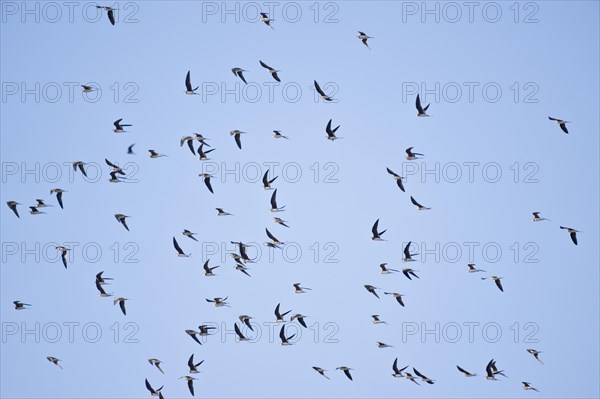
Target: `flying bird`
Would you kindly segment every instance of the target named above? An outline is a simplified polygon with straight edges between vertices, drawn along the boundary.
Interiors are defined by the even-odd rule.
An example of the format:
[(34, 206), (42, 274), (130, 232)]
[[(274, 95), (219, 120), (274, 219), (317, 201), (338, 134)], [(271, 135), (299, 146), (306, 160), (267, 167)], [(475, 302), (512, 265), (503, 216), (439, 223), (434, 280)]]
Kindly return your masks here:
[(194, 233), (186, 229), (184, 229), (182, 233), (183, 235), (192, 239), (195, 241), (199, 241), (193, 236), (197, 233)]
[(372, 315), (372, 323), (375, 324), (387, 324), (387, 322), (381, 320), (379, 315)]
[(80, 85), (82, 88), (82, 92), (85, 93), (89, 93), (96, 90), (91, 86), (87, 85)]
[(125, 175), (125, 173), (123, 169), (110, 161), (106, 158), (105, 159), (105, 163), (110, 167), (112, 171), (117, 173), (121, 175)]
[(118, 222), (122, 224), (127, 231), (130, 231), (127, 225), (126, 220), (129, 216), (122, 214), (115, 214), (114, 216)]
[(308, 290), (312, 290), (311, 288), (303, 287), (302, 288), (301, 283), (295, 283), (294, 285), (293, 283), (294, 291), (297, 294), (305, 293)]
[(123, 314), (126, 315), (125, 301), (129, 300), (127, 298), (119, 297), (114, 299), (113, 304), (115, 305), (118, 303)]
[(166, 157), (166, 155), (165, 154), (161, 154), (155, 151), (156, 150), (149, 149), (151, 150), (148, 150), (150, 159), (151, 158), (154, 159), (161, 157)]
[(179, 379), (183, 379), (187, 381), (187, 385), (190, 392), (193, 397), (194, 395), (194, 388), (193, 381), (197, 379), (196, 378), (189, 376), (186, 375), (186, 376), (179, 377)]
[(214, 306), (217, 307), (222, 307), (227, 306), (225, 307), (230, 307), (228, 303), (226, 301), (228, 297), (223, 298), (219, 297), (216, 297), (211, 300), (211, 299), (206, 298), (206, 301), (210, 303), (214, 303)]
[(423, 206), (417, 202), (414, 198), (414, 197), (410, 196), (412, 204), (416, 206), (418, 210), (430, 210), (431, 208)]
[(484, 280), (488, 279), (488, 278), (493, 280), (498, 288), (499, 288), (499, 290), (503, 292), (503, 288), (500, 280), (504, 277), (501, 277), (493, 275), (494, 276), (487, 277), (483, 277), (480, 279)]
[(410, 268), (403, 268), (402, 273), (410, 280), (412, 280), (411, 276), (413, 276), (417, 278), (419, 278), (419, 276), (414, 273), (418, 271)]
[(289, 138), (281, 133), (281, 131), (277, 130), (273, 130), (273, 137), (276, 139), (282, 138), (286, 139), (290, 139)]
[(247, 71), (243, 69), (238, 67), (235, 67), (231, 69), (231, 70), (234, 75), (238, 77), (246, 84), (247, 84), (247, 82), (243, 74), (243, 72), (247, 72)]
[(416, 101), (416, 105), (415, 103), (418, 112), (417, 115), (419, 117), (426, 117), (431, 116), (426, 113), (430, 105), (429, 103), (425, 108), (422, 107), (419, 94), (417, 94)]
[(209, 267), (209, 263), (210, 259), (207, 259), (203, 266), (204, 271), (205, 271), (204, 275), (208, 277), (209, 276), (215, 276), (215, 274), (213, 272), (213, 270), (219, 267), (221, 266), (219, 266)]
[(54, 364), (55, 365), (62, 369), (62, 367), (59, 363), (60, 361), (61, 360), (57, 358), (52, 356), (47, 356), (47, 360)]
[(386, 168), (387, 172), (396, 180), (398, 186), (402, 192), (405, 192), (405, 188), (404, 188), (402, 180), (403, 180), (403, 177), (399, 175), (394, 172), (389, 168)]
[[(536, 388), (532, 387), (530, 383), (528, 382), (522, 382), (524, 391), (525, 390), (532, 390), (538, 392), (539, 392)], [(565, 130), (564, 128), (563, 130)]]
[(280, 72), (280, 71), (276, 69), (269, 66), (260, 60), (259, 61), (261, 66), (265, 68), (272, 76), (276, 81), (281, 82), (280, 78), (279, 78), (277, 73)]
[(540, 216), (540, 212), (533, 212), (533, 217), (532, 219), (534, 222), (546, 220), (550, 220), (545, 218), (544, 218)]
[(251, 316), (245, 315), (240, 315), (239, 318), (240, 322), (245, 324), (251, 331), (254, 331), (252, 326), (250, 320), (253, 319)]
[(470, 263), (466, 266), (468, 266), (468, 271), (469, 273), (482, 272), (486, 272), (485, 270), (481, 269), (477, 269), (473, 263)]
[(156, 389), (153, 388), (147, 379), (145, 379), (145, 384), (146, 388), (149, 392), (151, 396), (158, 396), (163, 387), (162, 385), (160, 388)]
[(36, 205), (34, 205), (38, 208), (48, 207), (52, 207), (52, 205), (49, 205), (45, 204), (45, 201), (41, 199), (36, 199)]
[(165, 372), (161, 369), (160, 364), (163, 363), (159, 360), (155, 358), (151, 358), (147, 360), (151, 365), (155, 366), (163, 375), (164, 373)]
[(496, 363), (493, 358), (487, 365), (486, 368), (486, 374), (485, 379), (488, 380), (496, 380), (498, 379), (494, 376), (498, 374), (506, 377), (503, 373), (503, 370), (499, 371), (496, 366)]
[(276, 322), (285, 322), (284, 318), (287, 314), (291, 312), (291, 310), (288, 311), (284, 313), (280, 313), (280, 302), (276, 307), (274, 313), (276, 317)]
[(110, 22), (114, 27), (115, 23), (114, 11), (118, 9), (116, 9), (109, 6), (104, 6), (96, 5), (97, 10), (98, 9), (101, 9), (105, 11), (107, 11), (107, 15)]
[(262, 180), (263, 184), (263, 189), (267, 190), (271, 190), (272, 189), (271, 185), (278, 177), (279, 176), (273, 177), (275, 178), (269, 180), (268, 177), (269, 169), (268, 169), (263, 176)]
[(15, 310), (22, 310), (27, 309), (32, 305), (24, 303), (23, 303), (18, 300), (14, 301), (13, 300), (14, 307), (15, 305)]
[(392, 366), (393, 372), (392, 376), (396, 378), (400, 377), (404, 377), (403, 371), (409, 366), (405, 366), (404, 368), (400, 369), (398, 367), (398, 358), (395, 358), (395, 359)]
[(122, 118), (117, 120), (113, 123), (115, 128), (114, 129), (113, 131), (116, 133), (120, 133), (127, 132), (122, 128), (133, 126), (130, 124), (121, 124), (121, 121), (124, 119)]
[(403, 253), (404, 255), (403, 260), (404, 262), (417, 261), (411, 257), (414, 256), (418, 255), (418, 253), (411, 254), (410, 252), (410, 248), (412, 241), (409, 241), (404, 248)]
[(203, 142), (199, 147), (197, 151), (199, 160), (209, 160), (208, 155), (206, 155), (210, 153), (216, 149), (211, 149), (204, 151), (203, 148), (205, 144)]
[(69, 249), (63, 246), (56, 246), (57, 251), (61, 252), (61, 256), (62, 262), (66, 270), (67, 268), (67, 257)]
[(330, 96), (325, 94), (315, 79), (314, 81), (314, 86), (320, 97), (322, 99), (326, 101), (331, 101), (334, 99)]
[(15, 201), (7, 201), (6, 203), (9, 208), (13, 211), (18, 218), (20, 218), (17, 208), (17, 205), (21, 205), (21, 204)]
[(268, 237), (272, 240), (272, 244), (273, 244), (277, 247), (279, 247), (279, 245), (284, 245), (285, 243), (280, 241), (266, 228), (265, 230)]
[(217, 216), (228, 216), (233, 215), (225, 211), (221, 208), (215, 208), (217, 211)]
[(81, 161), (76, 161), (72, 163), (73, 170), (76, 172), (78, 168), (87, 179), (87, 174), (84, 168), (85, 163)]
[(372, 237), (371, 239), (375, 241), (384, 241), (381, 237), (387, 230), (387, 229), (380, 232), (378, 231), (378, 227), (379, 219), (377, 219), (372, 227)]
[(185, 329), (186, 334), (187, 334), (195, 341), (199, 344), (202, 345), (202, 344), (199, 340), (197, 336), (197, 335), (201, 334), (200, 333), (196, 331), (191, 329), (187, 329), (186, 331)]
[(67, 191), (59, 188), (54, 188), (56, 189), (51, 189), (50, 194), (51, 195), (55, 193), (56, 193), (56, 197), (61, 209), (64, 209), (63, 204), (62, 197), (64, 192), (68, 192)]
[(202, 173), (198, 175), (203, 178), (205, 184), (209, 191), (214, 194), (214, 192), (210, 180), (213, 176), (207, 173)]
[(236, 129), (237, 130), (230, 131), (230, 135), (233, 136), (234, 136), (235, 141), (239, 149), (242, 149), (241, 138), (241, 134), (245, 134), (246, 133)]
[(377, 342), (376, 344), (377, 348), (381, 349), (386, 348), (390, 348), (394, 346), (378, 341)]
[(332, 120), (331, 118), (326, 126), (327, 140), (334, 141), (338, 139), (340, 139), (343, 137), (337, 137), (335, 134), (338, 129), (339, 129), (340, 125), (339, 125), (335, 128), (332, 130), (331, 126)]
[(367, 39), (374, 38), (367, 35), (363, 32), (362, 31), (358, 31), (359, 35), (357, 36), (359, 40), (361, 40), (364, 45), (369, 49), (371, 49), (370, 48), (367, 42), (369, 40)]
[(308, 317), (308, 316), (297, 313), (298, 314), (295, 314), (290, 317), (290, 321), (296, 320), (297, 319), (300, 325), (301, 324), (304, 328), (308, 328), (304, 320), (304, 318)]
[(581, 231), (568, 227), (566, 227), (560, 226), (561, 229), (567, 230), (567, 231), (570, 235), (571, 239), (575, 245), (579, 245), (578, 244), (576, 233)]
[(344, 372), (344, 373), (347, 377), (349, 379), (352, 381), (353, 380), (352, 376), (350, 372), (350, 370), (354, 370), (345, 366), (339, 366), (341, 367), (337, 367), (336, 370), (340, 370)]
[(107, 280), (113, 280), (113, 278), (105, 277), (103, 275), (104, 271), (100, 271), (102, 272), (97, 273), (95, 279), (95, 281), (102, 285), (107, 284), (108, 284)]
[(237, 270), (243, 273), (249, 277), (251, 277), (251, 275), (247, 272), (248, 268), (243, 265), (245, 264), (240, 263), (236, 263), (235, 268)]
[(42, 212), (38, 210), (36, 206), (29, 206), (30, 210), (29, 213), (33, 215), (45, 214), (47, 212)]
[(181, 248), (178, 243), (175, 237), (173, 237), (173, 245), (176, 250), (178, 254), (178, 257), (187, 257), (191, 256), (191, 252), (190, 254), (185, 254), (185, 253)]
[(186, 143), (187, 143), (188, 147), (194, 156), (195, 155), (196, 155), (194, 147), (194, 139), (192, 136), (186, 135), (184, 136), (182, 136), (180, 140), (180, 147), (184, 146), (182, 145)]
[(398, 272), (398, 270), (397, 269), (387, 268), (387, 263), (382, 263), (379, 265), (381, 269), (380, 274), (390, 274), (393, 272)]
[(135, 143), (128, 146), (127, 153), (127, 154), (132, 155), (136, 154), (133, 152), (133, 148), (135, 145)]
[(276, 223), (289, 228), (289, 226), (285, 223), (289, 223), (287, 221), (280, 219), (282, 218), (274, 217), (273, 220)]
[(324, 369), (316, 366), (311, 367), (317, 372), (324, 377), (328, 379), (330, 379), (326, 374), (325, 376), (325, 371), (328, 371)]
[(567, 134), (569, 133), (567, 128), (566, 125), (566, 124), (571, 122), (555, 118), (549, 116), (548, 119), (555, 122), (559, 125), (563, 132)]
[(413, 371), (417, 376), (421, 378), (422, 381), (427, 383), (430, 384), (434, 384), (434, 380), (431, 379), (427, 377), (421, 373), (413, 367)]
[(478, 374), (471, 373), (468, 371), (464, 369), (457, 365), (458, 366), (456, 366), (459, 371), (465, 375), (465, 377), (473, 377), (477, 375)]
[(405, 158), (407, 160), (412, 160), (421, 159), (418, 157), (423, 156), (425, 155), (421, 153), (416, 153), (412, 152), (412, 149), (415, 147), (410, 147), (405, 150), (405, 151), (407, 155)]
[(533, 349), (527, 349), (527, 352), (533, 355), (535, 359), (543, 365), (544, 364), (539, 355), (543, 352)]
[(197, 367), (201, 365), (204, 361), (205, 360), (203, 360), (198, 363), (194, 363), (194, 354), (192, 354), (188, 360), (189, 374), (190, 373), (199, 373), (199, 370), (198, 372)]
[(400, 305), (404, 307), (405, 305), (402, 299), (402, 297), (405, 295), (394, 292), (384, 292), (384, 294), (388, 295), (392, 295), (397, 301)]
[(278, 207), (277, 204), (276, 199), (277, 189), (275, 189), (271, 197), (270, 204), (271, 202), (271, 206), (270, 211), (273, 212), (277, 212), (284, 211), (285, 205), (281, 207)]
[(186, 89), (185, 94), (190, 95), (195, 95), (197, 94), (196, 91), (199, 87), (198, 85), (196, 88), (192, 88), (190, 73), (190, 71), (188, 71), (186, 76), (185, 83)]
[(267, 13), (262, 13), (262, 12), (260, 13), (261, 17), (259, 20), (272, 29), (274, 29), (272, 25), (271, 26), (272, 19), (270, 19)]
[(367, 291), (371, 293), (379, 299), (381, 299), (380, 298), (376, 292), (375, 290), (378, 289), (378, 288), (368, 284), (367, 284), (363, 286)]
[(291, 345), (293, 344), (290, 342), (288, 341), (294, 338), (296, 334), (292, 334), (291, 336), (286, 336), (285, 331), (285, 324), (283, 324), (280, 330), (279, 336), (281, 341), (281, 345), (286, 346)]

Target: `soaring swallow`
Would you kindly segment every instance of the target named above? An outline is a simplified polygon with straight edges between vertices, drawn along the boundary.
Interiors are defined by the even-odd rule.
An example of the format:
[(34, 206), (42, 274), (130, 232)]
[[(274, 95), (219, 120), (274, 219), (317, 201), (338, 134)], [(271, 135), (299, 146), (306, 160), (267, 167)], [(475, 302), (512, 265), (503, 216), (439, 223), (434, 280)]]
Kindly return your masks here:
[(387, 172), (396, 180), (398, 186), (402, 192), (405, 192), (405, 188), (404, 188), (402, 180), (403, 180), (403, 177), (399, 175), (394, 172), (389, 168), (386, 168)]
[(430, 210), (431, 208), (423, 206), (417, 202), (414, 198), (414, 197), (411, 196), (411, 200), (412, 204), (416, 206), (418, 210)]
[(372, 237), (371, 239), (375, 241), (382, 241), (384, 240), (380, 237), (387, 231), (387, 229), (380, 232), (378, 231), (378, 227), (379, 219), (377, 219), (372, 227)]
[(370, 49), (370, 48), (367, 42), (369, 40), (367, 39), (374, 38), (367, 35), (363, 32), (362, 31), (358, 31), (359, 35), (357, 36), (368, 49)]
[(6, 203), (9, 208), (13, 211), (18, 218), (20, 218), (17, 208), (18, 207), (16, 206), (21, 204), (15, 201), (7, 201)]
[(211, 184), (211, 180), (210, 180), (213, 176), (207, 173), (202, 173), (198, 175), (201, 177), (202, 177), (207, 188), (210, 192), (214, 194), (214, 192)]
[(190, 73), (190, 71), (188, 71), (186, 76), (185, 83), (186, 89), (185, 94), (190, 95), (195, 95), (197, 94), (196, 91), (199, 87), (198, 85), (196, 88), (192, 88)]
[(279, 78), (277, 73), (280, 72), (280, 71), (276, 69), (269, 66), (260, 60), (259, 61), (261, 66), (265, 68), (272, 76), (276, 81), (281, 82), (280, 78)]
[(578, 244), (576, 233), (581, 231), (568, 227), (566, 227), (560, 226), (561, 229), (566, 230), (569, 234), (571, 238), (571, 239), (575, 245), (579, 245)]
[(503, 292), (503, 288), (500, 280), (503, 278), (498, 276), (493, 275), (493, 276), (482, 278), (480, 279), (484, 280), (488, 279), (488, 278), (494, 281), (499, 290)]
[(112, 130), (116, 133), (120, 133), (127, 132), (122, 128), (133, 126), (130, 124), (121, 124), (121, 122), (123, 119), (124, 118), (119, 118), (121, 119), (116, 120), (113, 124), (115, 128)]
[(129, 216), (122, 214), (115, 214), (114, 216), (117, 221), (122, 224), (127, 231), (129, 231), (129, 229), (126, 222), (126, 218), (130, 217)]
[(566, 125), (566, 124), (571, 122), (560, 119), (554, 118), (549, 116), (548, 119), (555, 122), (559, 125), (563, 132), (567, 134), (569, 133), (567, 128)]
[(320, 97), (322, 99), (326, 101), (331, 101), (334, 99), (330, 96), (325, 94), (316, 80), (314, 80), (314, 86)]
[(327, 140), (334, 141), (342, 138), (335, 135), (340, 126), (339, 124), (336, 128), (332, 129), (332, 119), (330, 119), (326, 127), (327, 139)]
[(419, 94), (417, 94), (416, 101), (416, 105), (415, 103), (418, 112), (417, 115), (419, 117), (427, 117), (429, 116), (426, 112), (428, 109), (430, 105), (429, 103), (425, 108), (422, 107)]
[(109, 6), (104, 6), (96, 5), (97, 10), (98, 9), (101, 9), (105, 11), (107, 11), (107, 15), (110, 22), (114, 27), (115, 23), (114, 11), (118, 9), (114, 8), (113, 8)]
[(54, 188), (56, 189), (51, 189), (50, 194), (51, 195), (55, 193), (56, 193), (56, 197), (61, 209), (64, 209), (63, 204), (62, 197), (64, 192), (68, 192), (67, 191), (59, 188)]
[(246, 132), (241, 131), (236, 129), (237, 130), (230, 131), (230, 135), (233, 136), (234, 136), (235, 141), (239, 149), (242, 149), (241, 138), (241, 134), (245, 134)]
[(405, 158), (407, 160), (415, 160), (420, 158), (418, 157), (421, 157), (425, 155), (421, 153), (416, 153), (411, 150), (415, 147), (410, 147), (405, 150), (405, 151), (407, 155)]
[(352, 381), (353, 380), (352, 376), (350, 372), (350, 370), (354, 370), (350, 368), (345, 366), (339, 366), (341, 367), (337, 367), (336, 370), (340, 370), (344, 372), (344, 373), (347, 377), (349, 379)]
[(243, 69), (238, 67), (235, 67), (231, 69), (231, 70), (234, 75), (238, 77), (246, 84), (247, 84), (247, 82), (243, 74), (243, 72), (247, 72), (247, 71)]
[(173, 237), (173, 245), (176, 250), (178, 254), (178, 257), (187, 257), (191, 256), (191, 252), (190, 254), (185, 254), (185, 253), (179, 245), (175, 237)]
[(271, 197), (270, 204), (271, 202), (271, 206), (270, 211), (273, 212), (277, 212), (284, 211), (285, 205), (281, 207), (278, 207), (276, 201), (277, 189), (275, 189)]

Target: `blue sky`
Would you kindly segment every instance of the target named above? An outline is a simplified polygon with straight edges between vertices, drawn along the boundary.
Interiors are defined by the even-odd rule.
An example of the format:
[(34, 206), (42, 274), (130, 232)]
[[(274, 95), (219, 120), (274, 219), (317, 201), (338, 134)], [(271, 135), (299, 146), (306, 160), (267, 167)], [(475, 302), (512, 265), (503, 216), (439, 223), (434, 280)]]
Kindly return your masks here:
[[(468, 6), (457, 2), (461, 17), (445, 4), (414, 2), (233, 3), (211, 2), (118, 2), (117, 24), (111, 26), (105, 14), (96, 19), (95, 3), (59, 4), (59, 11), (41, 3), (27, 3), (2, 1), (1, 70), (2, 91), (1, 116), (2, 201), (20, 201), (19, 220), (4, 204), (1, 215), (1, 396), (9, 398), (146, 398), (145, 377), (168, 398), (190, 396), (184, 380), (189, 355), (204, 361), (196, 380), (196, 397), (598, 397), (599, 347), (598, 245), (599, 9), (597, 1), (477, 3), (470, 19)], [(309, 329), (286, 323), (300, 338), (289, 348), (268, 337), (277, 303), (285, 310), (305, 314)], [(279, 177), (274, 183), (290, 229), (275, 224), (259, 177), (269, 168)], [(200, 131), (215, 149), (209, 161), (198, 161), (178, 139)], [(94, 288), (94, 275), (101, 270), (114, 279), (106, 291), (128, 298), (126, 317)], [(231, 240), (258, 244), (248, 252), (258, 261), (248, 264), (251, 279), (234, 269)], [(391, 378), (394, 358), (436, 380), (434, 386)], [(254, 317), (261, 330), (246, 334), (256, 342), (234, 342), (233, 325), (243, 313)], [(184, 333), (202, 323), (215, 323), (219, 329), (200, 346)], [(128, 167), (129, 183), (110, 184), (105, 158)], [(493, 357), (509, 378), (485, 382), (485, 365)], [(382, 262), (393, 268), (413, 267), (421, 279), (378, 273)], [(265, 227), (287, 244), (284, 251), (267, 252)], [(336, 103), (316, 102), (313, 79), (335, 95)], [(53, 243), (73, 247), (68, 270), (63, 269)], [(35, 217), (26, 212), (38, 197), (55, 206)], [(255, 20), (256, 6), (267, 12), (271, 4), (274, 30)], [(84, 97), (77, 85), (91, 83), (103, 93), (97, 101)], [(416, 263), (402, 263), (402, 248), (409, 240), (415, 243)], [(415, 92), (428, 104), (431, 118), (416, 118)], [(204, 95), (184, 96), (186, 71)], [(372, 223), (378, 218), (387, 242), (370, 241)], [(69, 170), (74, 160), (88, 161), (88, 179)], [(406, 177), (404, 194), (385, 171), (386, 166)], [(343, 140), (326, 141), (325, 126), (330, 118)], [(48, 192), (57, 187), (67, 190), (62, 211)], [(201, 264), (208, 258), (219, 267), (213, 278), (204, 277)], [(204, 299), (227, 295), (231, 308), (215, 308)], [(207, 192), (198, 173), (212, 172), (215, 195)], [(259, 65), (259, 59), (280, 70), (280, 85)], [(577, 247), (559, 225), (581, 229)], [(571, 120), (567, 136), (547, 116)], [(479, 277), (502, 275), (504, 292)], [(124, 134), (113, 134), (113, 120), (134, 125)], [(191, 258), (178, 258), (171, 244), (173, 235)], [(246, 69), (247, 87), (230, 72), (233, 66)], [(404, 160), (406, 147), (426, 155), (418, 161)], [(129, 233), (113, 218), (116, 213), (128, 214)], [(356, 38), (358, 29), (370, 35), (370, 51)], [(228, 132), (244, 130), (240, 152)], [(542, 350), (543, 366), (526, 352), (527, 347)], [(382, 291), (403, 292), (405, 308)], [(146, 362), (151, 357), (163, 360), (164, 375)], [(344, 365), (353, 368), (353, 382), (334, 368)], [(418, 212), (410, 202), (411, 195), (432, 210)], [(313, 289), (304, 295), (293, 294), (293, 282)], [(26, 311), (14, 311), (14, 299), (34, 305)], [(532, 223), (532, 211), (539, 211), (551, 221)], [(455, 369), (457, 364), (479, 376), (466, 379)], [(184, 227), (197, 233), (198, 243), (180, 234)], [(371, 314), (379, 314), (389, 325), (372, 325)], [(378, 286), (379, 300), (365, 290), (363, 284)], [(50, 355), (61, 359), (62, 371), (44, 359)], [(521, 381), (529, 381), (540, 393), (521, 390)], [(217, 218), (214, 207), (221, 207), (235, 215)], [(273, 129), (281, 130), (291, 140), (274, 140)], [(318, 375), (311, 366), (326, 368), (330, 381)], [(470, 261), (487, 273), (466, 273)], [(169, 156), (150, 160), (148, 148)], [(395, 346), (378, 350), (377, 340)], [(125, 153), (133, 142), (135, 155)]]

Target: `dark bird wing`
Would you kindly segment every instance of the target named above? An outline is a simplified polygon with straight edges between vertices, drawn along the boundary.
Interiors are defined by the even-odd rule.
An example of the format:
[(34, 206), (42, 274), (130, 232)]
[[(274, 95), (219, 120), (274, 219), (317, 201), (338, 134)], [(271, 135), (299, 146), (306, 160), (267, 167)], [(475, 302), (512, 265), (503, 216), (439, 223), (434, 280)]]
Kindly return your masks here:
[(194, 389), (193, 380), (189, 379), (191, 380), (188, 380), (187, 384), (190, 392), (193, 397), (194, 395)]
[(125, 300), (124, 302), (123, 300), (119, 302), (119, 305), (124, 315), (126, 315)]
[(67, 266), (67, 251), (63, 251), (61, 254), (62, 262), (66, 270)]
[(260, 65), (265, 68), (268, 69), (272, 69), (272, 68), (260, 60), (259, 61)]
[(179, 254), (184, 254), (183, 250), (182, 250), (177, 241), (174, 236), (173, 238), (173, 243), (174, 247)]
[(245, 84), (247, 84), (247, 82), (243, 74), (243, 71), (239, 71), (238, 74), (238, 75)]
[(280, 82), (281, 82), (280, 77), (279, 79), (278, 75), (276, 71), (272, 73), (273, 78), (277, 81)]
[(409, 241), (405, 247), (403, 251), (404, 254), (406, 258), (410, 258), (410, 253), (409, 249), (412, 242), (413, 241)]
[(191, 79), (190, 75), (190, 71), (188, 71), (186, 77), (185, 83), (187, 91), (192, 91)]
[(154, 393), (155, 393), (155, 391), (152, 387), (148, 380), (146, 378), (145, 380), (145, 385), (147, 389), (151, 394)]
[(120, 221), (126, 229), (128, 232), (129, 230), (129, 229), (126, 223), (126, 219), (124, 218), (123, 217)]
[(345, 370), (344, 371), (345, 375), (351, 380), (353, 380), (352, 376), (351, 375), (349, 370), (347, 369)]
[(241, 138), (241, 134), (236, 134), (235, 136), (234, 134), (235, 141), (237, 145), (240, 148), (238, 149), (242, 149)]
[(500, 290), (501, 291), (503, 292), (503, 288), (501, 284), (501, 281), (498, 279), (496, 279), (495, 282), (497, 286)]
[(266, 230), (265, 228), (266, 232), (266, 233), (269, 238), (273, 241), (275, 242), (279, 242), (279, 240), (275, 237), (270, 232), (267, 227)]
[(193, 145), (193, 140), (187, 140), (187, 143), (188, 147), (192, 153), (192, 154), (196, 155)]
[(245, 339), (245, 337), (242, 333), (237, 323), (234, 323), (234, 328), (236, 333), (240, 338), (241, 339)]
[(563, 132), (567, 134), (569, 133), (568, 131), (565, 123), (562, 123), (559, 125)]
[(570, 236), (572, 240), (575, 245), (578, 245), (577, 239), (576, 232), (572, 232), (571, 231)]
[(374, 237), (378, 236), (379, 235), (378, 231), (378, 227), (379, 219), (377, 219), (372, 228), (372, 233)]
[(114, 24), (115, 26), (115, 22), (114, 13), (112, 9), (107, 12), (109, 20), (113, 26)]
[(305, 328), (308, 328), (304, 320), (304, 318), (300, 317), (296, 319), (299, 321), (298, 322)]
[(84, 166), (81, 162), (78, 166), (80, 170), (85, 177), (87, 177), (87, 174), (84, 168)]
[(419, 204), (414, 198), (414, 197), (411, 196), (411, 201), (413, 204), (414, 205), (418, 207), (422, 207), (423, 206)]
[(204, 182), (209, 191), (214, 194), (214, 192), (210, 181), (210, 177), (205, 177), (204, 180)]
[(318, 93), (322, 96), (326, 96), (325, 94), (315, 79), (314, 84), (315, 88)]
[(416, 104), (415, 104), (417, 109), (419, 113), (423, 113), (424, 111), (422, 107), (419, 94), (417, 94), (416, 100)]
[(401, 178), (400, 178), (396, 180), (398, 186), (402, 192), (405, 192), (405, 189), (403, 185), (402, 180)]
[(277, 204), (276, 199), (277, 189), (275, 189), (271, 197), (271, 198), (270, 202), (273, 209), (275, 209), (277, 208)]
[(412, 279), (408, 271), (407, 270), (403, 270), (403, 274), (410, 280), (412, 280)]
[(95, 283), (97, 290), (101, 293), (99, 294), (106, 295), (106, 293), (99, 281), (96, 281)]
[(458, 366), (456, 366), (458, 370), (462, 373), (466, 374), (470, 374), (469, 372), (457, 365)]
[(493, 359), (487, 364), (486, 368), (486, 372), (488, 377), (493, 377), (493, 367), (492, 369), (493, 363)]
[(61, 192), (57, 192), (56, 196), (59, 204), (62, 210), (63, 209), (64, 209), (63, 205), (62, 196), (63, 193)]

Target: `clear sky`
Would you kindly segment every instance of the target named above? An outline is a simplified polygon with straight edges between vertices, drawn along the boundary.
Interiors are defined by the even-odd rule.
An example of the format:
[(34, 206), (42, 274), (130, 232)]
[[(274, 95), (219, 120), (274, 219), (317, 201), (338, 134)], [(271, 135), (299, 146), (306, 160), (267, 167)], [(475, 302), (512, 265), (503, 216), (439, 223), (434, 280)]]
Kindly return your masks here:
[[(597, 1), (485, 2), (239, 2), (149, 1), (108, 3), (117, 9), (115, 26), (89, 2), (58, 3), (1, 1), (1, 121), (2, 201), (19, 201), (19, 219), (2, 203), (1, 217), (1, 396), (8, 398), (146, 398), (145, 377), (168, 398), (190, 397), (184, 379), (189, 355), (204, 361), (194, 383), (198, 397), (599, 397), (599, 331), (599, 5)], [(195, 132), (202, 133), (214, 149), (208, 161), (200, 161), (178, 140)], [(100, 270), (113, 279), (105, 290), (128, 299), (126, 317), (94, 288), (94, 278)], [(390, 377), (396, 356), (400, 367), (410, 365), (436, 381), (433, 386)], [(248, 277), (234, 269), (232, 240), (251, 243)], [(259, 177), (269, 168), (283, 213), (273, 215)], [(296, 333), (292, 346), (280, 346), (273, 310), (280, 302), (289, 334)], [(234, 324), (242, 313), (254, 317), (255, 331), (242, 330), (252, 342), (235, 342)], [(210, 322), (219, 328), (199, 346), (184, 331)], [(105, 158), (126, 167), (128, 183), (111, 184)], [(400, 273), (380, 275), (379, 263), (395, 269), (411, 266), (421, 278), (409, 280)], [(485, 381), (485, 366), (493, 358), (508, 377)], [(283, 250), (267, 251), (265, 227), (286, 244)], [(52, 206), (36, 217), (27, 212), (39, 197)], [(402, 247), (412, 240), (416, 263), (402, 263)], [(338, 102), (316, 101), (313, 79)], [(185, 96), (184, 80), (188, 69), (200, 96)], [(71, 247), (68, 270), (63, 267), (54, 245)], [(328, 142), (324, 129), (330, 118), (343, 139)], [(419, 93), (431, 117), (417, 118), (414, 101)], [(228, 296), (230, 307), (216, 308), (204, 299)], [(377, 218), (385, 241), (371, 241), (371, 227)], [(63, 210), (49, 193), (54, 187), (65, 189)], [(577, 247), (559, 225), (580, 229)], [(201, 265), (208, 257), (218, 276), (205, 278)], [(75, 160), (87, 162), (88, 178), (70, 168)], [(401, 193), (386, 167), (407, 178)], [(502, 275), (503, 293), (481, 276)], [(271, 13), (273, 30), (258, 20), (258, 10)], [(307, 329), (288, 319), (292, 313), (306, 314)], [(112, 132), (114, 120), (133, 125), (120, 135)], [(178, 258), (171, 242), (173, 235), (190, 258)], [(405, 149), (411, 146), (425, 158), (407, 162)], [(280, 84), (259, 64), (259, 60), (279, 70)], [(212, 195), (197, 174), (212, 173)], [(548, 116), (568, 120), (568, 136)], [(114, 218), (116, 213), (129, 215), (127, 232)], [(383, 291), (404, 293), (405, 308)], [(244, 68), (248, 86), (231, 72), (232, 67)], [(243, 130), (241, 151), (228, 132)], [(299, 282), (313, 290), (296, 295), (291, 284)], [(14, 311), (14, 299), (33, 305), (25, 311)], [(432, 210), (418, 211), (410, 202), (410, 195)], [(357, 37), (359, 29), (369, 35), (370, 51)], [(541, 351), (542, 366), (526, 350), (530, 347)], [(538, 211), (550, 221), (531, 222), (532, 211)], [(84, 95), (78, 84), (90, 84), (98, 91)], [(364, 284), (376, 285), (380, 300), (365, 290)], [(274, 215), (289, 221), (289, 229), (272, 222)], [(196, 232), (197, 243), (181, 234), (184, 228)], [(160, 358), (164, 375), (146, 361)], [(470, 261), (487, 272), (466, 273)], [(530, 382), (540, 393), (521, 389), (521, 381)], [(323, 367), (331, 380), (319, 376), (311, 366)], [(281, 130), (290, 140), (272, 138), (272, 130)], [(216, 217), (215, 207), (223, 208), (234, 216)], [(46, 356), (59, 357), (62, 370), (47, 361)], [(352, 367), (352, 382), (337, 367)], [(456, 365), (479, 375), (466, 379)], [(168, 157), (148, 158), (150, 148)], [(371, 324), (373, 313), (389, 324)], [(394, 347), (377, 349), (377, 340)]]

